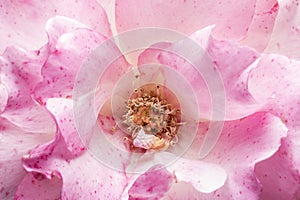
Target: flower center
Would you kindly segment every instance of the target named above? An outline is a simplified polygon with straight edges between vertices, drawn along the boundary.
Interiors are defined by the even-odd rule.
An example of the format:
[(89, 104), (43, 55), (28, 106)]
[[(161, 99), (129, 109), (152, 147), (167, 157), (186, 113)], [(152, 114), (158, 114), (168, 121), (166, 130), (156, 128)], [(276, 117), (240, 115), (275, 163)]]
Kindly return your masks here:
[[(177, 143), (178, 139), (177, 134), (179, 126), (183, 124), (183, 123), (178, 122), (180, 118), (180, 113), (179, 104), (176, 97), (166, 88), (160, 85), (154, 84), (148, 84), (135, 90), (132, 96), (126, 101), (126, 112), (123, 116), (124, 121), (122, 122), (127, 126), (127, 130), (131, 135), (128, 137), (123, 138), (130, 142), (132, 148), (136, 147), (148, 150), (166, 150), (170, 145), (173, 146)], [(164, 96), (168, 97), (168, 99), (162, 97)]]

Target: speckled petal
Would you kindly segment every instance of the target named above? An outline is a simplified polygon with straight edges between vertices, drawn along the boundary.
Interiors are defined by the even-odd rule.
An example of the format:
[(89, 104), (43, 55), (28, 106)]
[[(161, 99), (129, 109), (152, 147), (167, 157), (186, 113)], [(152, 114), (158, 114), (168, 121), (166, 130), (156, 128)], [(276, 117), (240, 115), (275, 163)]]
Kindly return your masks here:
[(22, 180), (25, 175), (25, 171), (22, 167), (21, 162), (22, 156), (26, 155), (29, 151), (33, 149), (38, 145), (49, 141), (54, 137), (54, 132), (39, 132), (34, 133), (30, 132), (27, 132), (16, 126), (7, 120), (1, 117), (0, 120), (0, 155), (0, 199), (12, 199), (14, 195), (15, 191), (19, 184)]
[(55, 177), (54, 176), (51, 180), (46, 178), (42, 175), (38, 173), (28, 173), (21, 182), (15, 195), (15, 199), (21, 200), (25, 200), (29, 199), (33, 200), (48, 199), (48, 200), (55, 199), (60, 199), (62, 182), (59, 178)]
[(47, 37), (44, 28), (48, 19), (57, 15), (60, 15), (70, 17), (83, 23), (98, 32), (106, 36), (111, 36), (111, 32), (105, 11), (96, 0), (86, 0), (80, 1), (64, 0), (59, 2), (51, 0), (49, 1), (29, 0), (31, 1), (2, 1), (0, 4), (0, 34), (1, 40), (0, 53), (4, 50), (6, 46), (12, 44), (31, 49), (38, 49), (47, 42)]
[(261, 52), (266, 48), (270, 40), (273, 29), (278, 12), (278, 8), (279, 8), (277, 0), (264, 0), (260, 1), (256, 1), (255, 10), (255, 11), (252, 22), (248, 29), (246, 37), (241, 41), (241, 44), (249, 46)]
[[(281, 139), (287, 135), (287, 129), (279, 118), (267, 113), (257, 113), (245, 118), (233, 121), (225, 122), (222, 132), (217, 144), (214, 148), (203, 161), (218, 164), (224, 168), (228, 177), (223, 187), (210, 194), (203, 194), (202, 199), (208, 199), (257, 199), (261, 190), (261, 186), (254, 173), (254, 168), (255, 164), (272, 156), (277, 151), (281, 144)], [(202, 142), (202, 138), (203, 136), (209, 128), (209, 124), (201, 123), (199, 129), (199, 135), (191, 149), (191, 153), (190, 157), (198, 157), (196, 152), (200, 151), (199, 147)]]
[(157, 0), (136, 1), (130, 0), (116, 0), (115, 6), (116, 8), (116, 24), (118, 32), (122, 32), (131, 29), (146, 27), (156, 27), (172, 29), (186, 34), (190, 34), (204, 27), (212, 24), (216, 24), (215, 35), (224, 38), (228, 38), (239, 39), (245, 35), (252, 20), (255, 8), (255, 0), (240, 1), (236, 0), (232, 1), (206, 1), (202, 0), (190, 1), (182, 0), (178, 1), (170, 0), (165, 1)]
[(129, 198), (127, 199), (132, 200), (154, 200), (163, 197), (165, 193), (169, 190), (172, 184), (173, 180), (173, 174), (161, 166), (154, 166), (144, 173), (138, 176), (138, 177), (130, 188), (128, 192)]
[[(99, 34), (93, 31), (86, 29), (76, 29), (76, 30), (63, 34), (58, 39), (56, 44), (48, 43), (52, 46), (55, 45), (55, 51), (50, 53), (48, 58), (42, 69), (43, 81), (37, 86), (35, 90), (35, 94), (36, 98), (41, 99), (43, 102), (52, 97), (71, 97), (75, 79), (78, 71), (83, 61), (91, 52), (98, 45), (106, 39)], [(61, 32), (60, 28), (55, 30), (58, 32)]]
[(287, 199), (300, 199), (300, 174), (299, 176), (300, 164), (299, 160), (300, 154), (300, 134), (299, 130), (293, 130), (288, 132), (288, 137), (283, 140), (282, 145), (279, 150), (272, 157), (257, 164), (255, 170), (257, 177), (260, 181), (263, 187), (263, 189), (260, 198), (263, 200), (267, 200), (272, 199), (276, 200)]
[[(215, 39), (211, 34), (212, 26), (197, 32), (190, 36), (190, 39), (186, 39), (186, 42), (182, 41), (173, 44), (167, 43), (156, 44), (145, 50), (139, 57), (139, 65), (156, 62), (167, 65), (172, 68), (186, 79), (191, 84), (198, 99), (199, 112), (202, 118), (208, 119), (212, 119), (212, 116), (216, 109), (225, 110), (225, 119), (235, 119), (243, 117), (258, 111), (263, 106), (254, 100), (248, 90), (248, 82), (249, 70), (258, 57), (258, 53), (252, 49), (229, 41), (219, 40)], [(198, 45), (204, 51), (197, 54), (191, 54), (189, 46), (192, 38), (195, 42), (194, 45)], [(192, 55), (188, 58), (180, 58), (176, 54), (168, 53), (168, 51), (178, 52), (185, 51), (186, 55)], [(189, 62), (197, 63), (200, 74)], [(224, 116), (219, 115), (219, 120), (223, 120)], [(212, 80), (219, 80), (218, 84)], [(225, 108), (220, 106), (225, 104)], [(220, 100), (213, 99), (217, 97)], [(223, 94), (223, 96), (217, 96)]]
[(2, 84), (0, 82), (0, 114), (3, 112), (6, 107), (8, 100), (8, 93), (6, 87)]
[(272, 55), (263, 55), (258, 64), (256, 68), (252, 70), (249, 80), (249, 90), (253, 96), (258, 101), (263, 101), (268, 102), (264, 109), (280, 117), (285, 123), (289, 128), (296, 127), (300, 127), (300, 120), (299, 122), (300, 112), (299, 108), (300, 102), (300, 84), (299, 80), (300, 72), (300, 61), (291, 60), (284, 56), (271, 54)]
[(84, 199), (91, 200), (96, 198), (105, 199), (120, 199), (120, 197), (126, 184), (126, 175), (122, 172), (111, 168), (100, 162), (85, 150), (79, 157), (75, 157), (67, 150), (66, 145), (59, 132), (58, 137), (52, 143), (41, 146), (33, 151), (31, 153), (29, 157), (23, 160), (24, 166), (27, 171), (40, 173), (48, 178), (55, 176), (61, 177), (62, 181), (62, 188), (61, 199)]
[(278, 53), (293, 58), (300, 59), (300, 54), (299, 50), (300, 46), (300, 4), (298, 0), (279, 0), (279, 7), (278, 16), (276, 19), (274, 29), (271, 37), (270, 42), (266, 50), (267, 52), (272, 53)]
[(32, 97), (33, 91), (38, 82), (41, 80), (41, 68), (46, 58), (45, 50), (43, 48), (39, 51), (26, 51), (22, 49), (14, 47), (8, 47), (0, 59), (1, 82), (6, 88), (8, 95), (8, 99), (5, 111), (0, 115), (20, 127), (24, 130), (30, 132), (55, 132), (55, 125), (49, 114), (38, 101)]

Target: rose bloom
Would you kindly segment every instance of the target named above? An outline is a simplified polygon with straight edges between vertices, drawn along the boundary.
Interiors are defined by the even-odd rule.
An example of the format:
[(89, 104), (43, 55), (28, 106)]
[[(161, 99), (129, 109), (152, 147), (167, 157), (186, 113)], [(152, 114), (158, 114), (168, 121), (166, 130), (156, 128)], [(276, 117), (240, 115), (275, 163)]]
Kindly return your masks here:
[(278, 1), (274, 0), (191, 1), (151, 0), (136, 1), (130, 0), (100, 1), (47, 1), (30, 0), (26, 1), (1, 1), (0, 6), (0, 76), (0, 132), (1, 136), (0, 159), (0, 199), (210, 199), (292, 199), (300, 199), (300, 138), (299, 134), (300, 118), (300, 6), (297, 0)]

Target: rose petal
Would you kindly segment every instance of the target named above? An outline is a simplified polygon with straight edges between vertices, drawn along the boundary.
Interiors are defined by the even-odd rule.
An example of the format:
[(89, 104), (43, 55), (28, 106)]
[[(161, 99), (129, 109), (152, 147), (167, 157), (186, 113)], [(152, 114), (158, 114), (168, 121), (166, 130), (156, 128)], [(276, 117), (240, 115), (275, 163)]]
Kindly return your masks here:
[(279, 1), (279, 9), (278, 16), (276, 20), (273, 32), (271, 37), (270, 42), (265, 52), (273, 53), (277, 53), (285, 55), (292, 58), (300, 59), (299, 47), (300, 49), (300, 6), (298, 1), (294, 0), (289, 0), (285, 1)]
[[(235, 119), (249, 115), (260, 109), (262, 105), (258, 104), (252, 97), (248, 91), (247, 85), (249, 70), (252, 64), (258, 57), (257, 52), (250, 48), (241, 46), (228, 41), (217, 40), (210, 35), (212, 26), (197, 32), (189, 37), (192, 39), (187, 39), (174, 44), (169, 48), (161, 50), (161, 54), (155, 54), (156, 58), (160, 63), (171, 67), (187, 79), (192, 86), (198, 99), (199, 110), (202, 118), (209, 119), (218, 117), (221, 121), (224, 117), (222, 114), (212, 115), (224, 109), (222, 105), (226, 103), (225, 107), (225, 119)], [(208, 52), (208, 55), (204, 51), (191, 54), (190, 52), (193, 45), (198, 45)], [(153, 56), (153, 54), (143, 52), (139, 60), (143, 62), (151, 59), (145, 57)], [(191, 62), (197, 66), (197, 69), (189, 63)], [(187, 56), (183, 59), (176, 55)], [(168, 53), (168, 51), (176, 53), (174, 54)], [(153, 49), (158, 47), (152, 46)], [(192, 41), (196, 41), (194, 44)]]
[(87, 25), (91, 28), (107, 36), (111, 36), (111, 32), (105, 11), (96, 0), (88, 1), (76, 1), (66, 0), (58, 2), (54, 1), (48, 1), (42, 2), (38, 0), (33, 0), (31, 1), (1, 2), (0, 7), (0, 27), (1, 31), (0, 35), (2, 39), (0, 50), (1, 53), (6, 46), (13, 44), (23, 46), (21, 47), (32, 49), (39, 49), (42, 45), (46, 43), (47, 38), (44, 29), (47, 20), (52, 17), (57, 15), (61, 15), (73, 18)]
[(11, 199), (13, 196), (18, 185), (25, 175), (25, 172), (21, 164), (21, 160), (22, 156), (26, 155), (30, 150), (34, 148), (38, 145), (46, 142), (51, 140), (53, 136), (53, 132), (42, 132), (36, 133), (26, 132), (13, 124), (4, 118), (0, 118), (0, 135), (1, 139), (0, 152), (0, 198), (3, 199)]
[(209, 193), (223, 186), (226, 180), (227, 176), (225, 170), (220, 167), (220, 166), (214, 164), (203, 162), (198, 160), (194, 160), (182, 159), (182, 158), (177, 160), (174, 164), (168, 167), (168, 171), (169, 170), (175, 174), (177, 181), (181, 181), (185, 182), (190, 183), (199, 191), (203, 193)]
[(104, 165), (87, 152), (85, 152), (78, 157), (70, 155), (63, 140), (58, 136), (55, 141), (47, 145), (42, 146), (32, 151), (29, 157), (24, 159), (24, 166), (27, 171), (40, 173), (50, 178), (57, 173), (63, 181), (61, 199), (68, 199), (79, 198), (86, 199), (93, 199), (97, 198), (106, 199), (119, 199), (126, 184), (126, 175), (121, 172)]
[(299, 173), (300, 167), (299, 159), (300, 155), (299, 148), (300, 150), (300, 143), (299, 131), (290, 131), (287, 138), (284, 139), (280, 148), (278, 152), (268, 159), (256, 164), (255, 172), (263, 187), (262, 193), (260, 197), (262, 200), (275, 199), (273, 200), (288, 199), (300, 199), (300, 177)]
[(0, 115), (20, 127), (24, 130), (30, 132), (55, 132), (55, 124), (47, 111), (32, 98), (33, 91), (36, 85), (41, 79), (40, 70), (46, 58), (45, 50), (37, 51), (25, 51), (19, 48), (8, 47), (2, 56), (0, 65), (1, 67), (1, 81), (6, 88), (8, 95), (8, 99), (5, 111)]
[(3, 112), (7, 104), (8, 100), (8, 93), (6, 87), (2, 84), (0, 82), (0, 114)]
[(276, 18), (278, 13), (278, 1), (276, 0), (272, 0), (270, 1), (256, 1), (255, 10), (255, 11), (252, 22), (248, 29), (246, 37), (240, 42), (244, 45), (246, 45), (251, 47), (261, 52), (266, 48), (271, 37), (271, 36)]
[(136, 199), (144, 200), (157, 199), (163, 197), (165, 193), (169, 190), (173, 181), (173, 175), (168, 171), (160, 166), (154, 166), (144, 173), (137, 178), (131, 187), (128, 192), (129, 196), (128, 200), (138, 200)]
[(76, 126), (75, 126), (73, 118), (73, 103), (71, 99), (57, 98), (52, 98), (47, 101), (47, 108), (54, 116), (57, 121), (60, 131), (64, 132), (65, 133), (63, 136), (67, 148), (72, 154), (77, 155), (81, 153), (85, 148), (83, 145), (77, 132)]
[(300, 90), (299, 92), (300, 84), (299, 80), (300, 72), (300, 62), (298, 61), (291, 60), (286, 57), (278, 55), (264, 55), (260, 60), (257, 66), (251, 73), (249, 80), (249, 90), (255, 99), (262, 102), (265, 101), (269, 105), (266, 105), (264, 109), (280, 117), (285, 123), (289, 127), (300, 126), (299, 120), (300, 114), (299, 106), (300, 104)]
[(47, 179), (40, 174), (28, 173), (21, 182), (15, 195), (15, 199), (21, 200), (24, 199), (38, 200), (42, 198), (45, 199), (59, 199), (61, 194), (61, 191), (62, 181), (56, 177), (54, 177), (51, 179)]
[(146, 1), (116, 0), (115, 7), (116, 11), (116, 24), (118, 32), (122, 32), (131, 29), (146, 27), (156, 27), (172, 29), (186, 34), (190, 34), (204, 27), (212, 24), (216, 24), (215, 35), (222, 38), (226, 38), (239, 39), (245, 35), (248, 27), (251, 22), (254, 12), (255, 0), (239, 1), (205, 1), (201, 0), (193, 1), (171, 1), (173, 0), (163, 1), (156, 0), (154, 1), (150, 0)]
[(47, 60), (42, 69), (43, 81), (36, 87), (35, 94), (38, 98), (44, 101), (48, 98), (55, 97), (71, 97), (74, 84), (75, 78), (80, 67), (83, 61), (91, 52), (96, 46), (105, 40), (105, 38), (97, 33), (93, 31), (86, 29), (78, 29), (72, 32), (63, 34), (58, 40), (56, 45), (56, 51), (50, 54)]

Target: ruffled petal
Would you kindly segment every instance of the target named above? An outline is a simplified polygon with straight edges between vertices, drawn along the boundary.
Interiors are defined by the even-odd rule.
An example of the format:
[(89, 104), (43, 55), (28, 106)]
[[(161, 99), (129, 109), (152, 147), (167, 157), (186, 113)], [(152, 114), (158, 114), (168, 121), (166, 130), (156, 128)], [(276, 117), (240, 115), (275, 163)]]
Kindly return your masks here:
[(46, 179), (43, 175), (34, 173), (28, 173), (21, 182), (15, 195), (15, 199), (22, 200), (30, 199), (32, 200), (49, 199), (59, 199), (61, 195), (61, 190), (62, 182), (59, 178), (55, 177), (51, 179)]
[(0, 135), (1, 139), (0, 154), (0, 199), (11, 199), (14, 195), (16, 189), (18, 185), (26, 174), (21, 164), (21, 158), (38, 145), (50, 141), (53, 137), (54, 132), (41, 132), (37, 133), (26, 132), (20, 128), (16, 126), (4, 118), (0, 118)]
[(256, 1), (255, 10), (255, 11), (252, 22), (248, 29), (246, 37), (240, 42), (244, 45), (246, 45), (251, 47), (261, 52), (266, 48), (270, 40), (273, 29), (278, 12), (278, 8), (279, 8), (277, 0), (272, 0), (270, 1)]
[(300, 45), (300, 6), (298, 0), (292, 0), (282, 1), (277, 2), (279, 3), (279, 10), (278, 15), (276, 19), (274, 29), (271, 37), (270, 42), (265, 52), (272, 53), (278, 53), (293, 58), (300, 59), (300, 55), (299, 51)]
[[(35, 92), (36, 97), (44, 102), (47, 98), (56, 97), (71, 97), (75, 82), (76, 75), (80, 68), (83, 61), (91, 52), (98, 45), (106, 39), (97, 33), (93, 31), (86, 29), (76, 29), (76, 30), (61, 35), (58, 40), (56, 44), (51, 44), (51, 39), (49, 45), (51, 46), (55, 46), (55, 51), (49, 55), (47, 60), (42, 69), (43, 81), (36, 87)], [(62, 32), (59, 28), (54, 30), (58, 32)]]
[(136, 179), (131, 187), (128, 192), (129, 198), (127, 199), (132, 200), (152, 200), (160, 198), (162, 198), (164, 195), (170, 188), (172, 184), (173, 180), (173, 174), (168, 171), (160, 166), (154, 166), (147, 171), (141, 175)]
[(251, 23), (255, 8), (255, 0), (239, 1), (205, 1), (201, 0), (191, 1), (172, 1), (174, 0), (162, 1), (156, 0), (138, 1), (138, 2), (130, 0), (122, 1), (124, 0), (116, 0), (115, 7), (116, 11), (116, 24), (118, 32), (122, 32), (131, 29), (147, 27), (153, 27), (166, 28), (181, 32), (186, 34), (190, 34), (204, 27), (212, 24), (216, 24), (216, 28), (214, 32), (217, 37), (224, 38), (239, 39), (245, 35), (250, 23)]
[(7, 104), (8, 100), (8, 93), (6, 87), (2, 84), (0, 82), (0, 114), (3, 112)]
[(52, 98), (47, 101), (47, 108), (54, 116), (61, 131), (65, 133), (63, 136), (67, 148), (72, 154), (77, 155), (84, 151), (86, 149), (85, 148), (77, 132), (76, 126), (75, 126), (73, 118), (73, 102), (71, 99), (59, 98)]
[(259, 197), (263, 200), (274, 199), (274, 200), (287, 199), (300, 199), (300, 173), (299, 175), (300, 165), (299, 161), (300, 153), (299, 151), (300, 147), (300, 136), (299, 131), (290, 131), (287, 138), (284, 139), (280, 148), (279, 151), (270, 158), (261, 162), (256, 165), (255, 172), (263, 187), (261, 196)]
[(22, 49), (14, 47), (8, 47), (2, 56), (0, 62), (1, 68), (1, 82), (5, 87), (8, 94), (8, 98), (5, 110), (1, 115), (3, 117), (7, 119), (24, 130), (30, 132), (55, 132), (55, 125), (49, 113), (37, 101), (32, 98), (33, 91), (38, 82), (41, 80), (41, 68), (46, 58), (46, 54), (44, 48), (40, 51), (25, 51)]
[(252, 70), (251, 75), (249, 79), (249, 90), (256, 100), (262, 102), (264, 101), (268, 103), (264, 108), (265, 110), (274, 114), (281, 118), (284, 122), (289, 128), (298, 127), (300, 126), (300, 120), (299, 122), (300, 112), (299, 106), (300, 104), (300, 90), (299, 92), (300, 84), (299, 80), (300, 72), (300, 61), (291, 60), (284, 56), (271, 54), (262, 56), (256, 68)]
[(23, 160), (24, 166), (27, 171), (40, 173), (50, 179), (53, 175), (61, 177), (62, 181), (62, 190), (61, 199), (72, 199), (76, 198), (85, 199), (93, 199), (97, 198), (104, 199), (119, 199), (127, 182), (126, 183), (127, 178), (125, 173), (107, 166), (86, 151), (78, 157), (74, 157), (67, 149), (65, 143), (59, 135), (56, 140), (49, 144), (40, 147), (31, 152), (30, 156)]
[(44, 31), (44, 27), (48, 19), (57, 15), (60, 15), (73, 18), (85, 24), (96, 31), (106, 36), (111, 36), (110, 26), (107, 19), (106, 13), (99, 3), (95, 0), (90, 1), (86, 0), (82, 1), (75, 1), (67, 0), (59, 2), (53, 1), (48, 1), (42, 2), (38, 0), (34, 0), (30, 1), (1, 2), (0, 9), (0, 27), (1, 31), (0, 36), (2, 40), (0, 48), (0, 53), (4, 50), (6, 46), (13, 44), (18, 45), (24, 48), (34, 49), (38, 49), (47, 42), (47, 38)]
[[(211, 31), (213, 27), (208, 27), (193, 34), (189, 38), (174, 44), (166, 43), (162, 43), (156, 44), (147, 49), (140, 55), (138, 65), (153, 63), (157, 62), (168, 66), (173, 69), (187, 80), (193, 88), (198, 100), (199, 111), (202, 118), (216, 120), (229, 120), (244, 117), (257, 111), (263, 106), (254, 100), (248, 90), (248, 82), (249, 70), (254, 62), (258, 58), (258, 53), (254, 50), (250, 48), (242, 46), (232, 42), (222, 40), (218, 40), (211, 36)], [(191, 53), (193, 47), (197, 47), (197, 52)], [(223, 112), (226, 112), (224, 117)]]
[[(261, 186), (254, 173), (254, 168), (255, 164), (272, 156), (277, 151), (281, 144), (281, 139), (287, 135), (287, 129), (279, 118), (267, 113), (258, 113), (239, 120), (225, 122), (221, 135), (217, 143), (210, 153), (205, 157), (203, 161), (218, 164), (224, 168), (228, 177), (224, 186), (212, 193), (203, 196), (204, 199), (213, 199), (218, 197), (221, 199), (248, 199), (257, 198), (261, 190)], [(209, 124), (200, 123), (199, 130), (199, 134), (189, 152), (186, 157), (195, 158), (200, 155), (202, 151), (207, 151), (201, 147), (201, 143), (203, 147), (203, 143), (208, 143), (211, 141), (202, 141), (207, 131), (211, 128)]]

